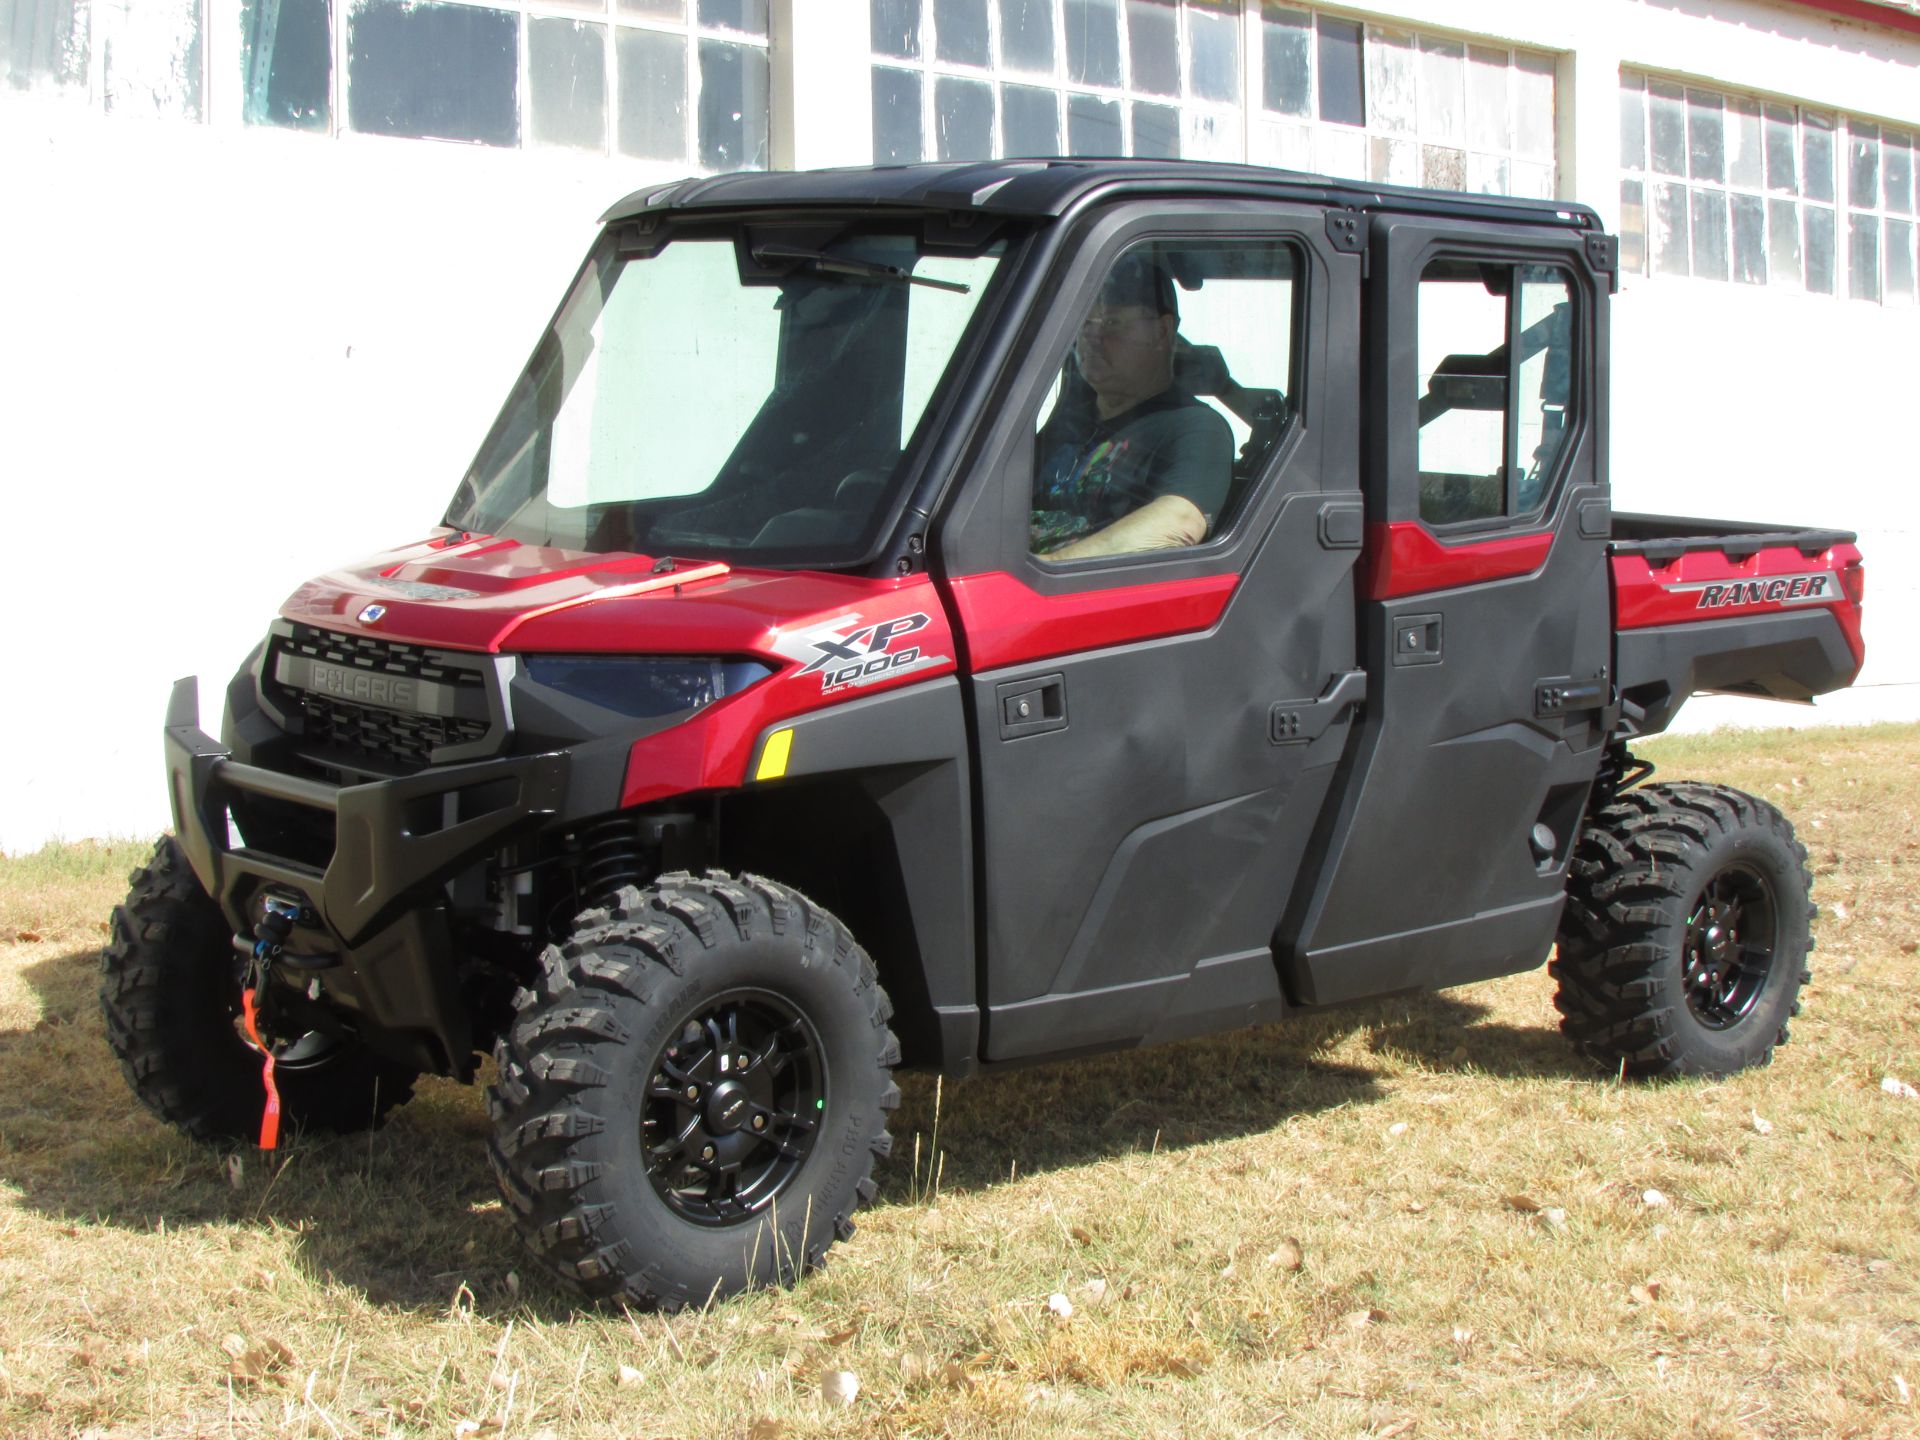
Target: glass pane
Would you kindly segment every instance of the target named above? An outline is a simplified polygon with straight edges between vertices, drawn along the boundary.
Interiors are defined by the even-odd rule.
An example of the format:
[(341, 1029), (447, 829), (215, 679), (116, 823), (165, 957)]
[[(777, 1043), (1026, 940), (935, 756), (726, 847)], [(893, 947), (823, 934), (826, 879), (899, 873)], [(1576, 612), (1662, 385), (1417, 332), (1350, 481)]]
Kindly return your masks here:
[(1269, 3), (1262, 7), (1262, 68), (1263, 104), (1269, 111), (1296, 116), (1311, 116), (1312, 18), (1304, 12)]
[(1120, 102), (1089, 95), (1073, 94), (1068, 97), (1068, 151), (1074, 156), (1121, 156), (1124, 152)]
[(1790, 194), (1798, 194), (1797, 131), (1795, 112), (1790, 106), (1768, 104), (1764, 108), (1767, 186), (1772, 192)]
[(1516, 160), (1511, 163), (1509, 193), (1517, 197), (1546, 199), (1555, 198), (1554, 168), (1552, 164)]
[(1467, 187), (1470, 192), (1490, 194), (1512, 194), (1508, 160), (1503, 156), (1491, 156), (1469, 153), (1467, 164)]
[(1834, 212), (1830, 209), (1808, 205), (1804, 211), (1804, 250), (1806, 289), (1814, 293), (1833, 295), (1835, 287), (1835, 235)]
[(1654, 195), (1651, 235), (1655, 274), (1684, 276), (1690, 273), (1687, 189), (1682, 185), (1658, 184), (1653, 187)]
[(701, 85), (698, 115), (698, 155), (701, 166), (716, 171), (764, 168), (767, 162), (768, 120), (768, 58), (765, 49), (702, 38), (697, 45)]
[(1769, 278), (1771, 283), (1797, 289), (1803, 286), (1801, 247), (1801, 227), (1798, 205), (1792, 200), (1769, 199), (1767, 203), (1769, 240)]
[(1361, 29), (1360, 24), (1323, 17), (1318, 18), (1318, 70), (1319, 116), (1324, 121), (1357, 126), (1365, 124), (1365, 94)]
[(1420, 182), (1420, 146), (1413, 139), (1399, 139), (1383, 136), (1372, 136), (1370, 140), (1370, 179), (1380, 183), (1417, 186)]
[(1903, 132), (1888, 130), (1883, 139), (1883, 174), (1882, 178), (1885, 208), (1891, 213), (1905, 215), (1914, 213), (1914, 160), (1913, 137)]
[(1880, 262), (1879, 258), (1880, 222), (1874, 215), (1850, 215), (1848, 268), (1849, 278), (1849, 294), (1856, 299), (1878, 301), (1880, 297)]
[(766, 35), (766, 0), (700, 0), (701, 25), (711, 25), (723, 31), (742, 31), (747, 35)]
[(1803, 159), (1802, 194), (1808, 199), (1831, 202), (1835, 199), (1834, 172), (1834, 143), (1832, 117), (1811, 111), (1802, 111), (1801, 116)]
[(619, 91), (618, 143), (621, 153), (634, 157), (684, 162), (687, 157), (687, 84), (686, 43), (680, 36), (621, 27), (616, 29), (616, 55)]
[(1419, 110), (1422, 139), (1461, 143), (1465, 137), (1465, 65), (1463, 47), (1457, 43), (1422, 40), (1420, 48), (1419, 84), (1420, 94)]
[(1181, 116), (1175, 107), (1136, 102), (1131, 107), (1133, 145), (1131, 153), (1137, 156), (1155, 158), (1180, 158)]
[(1431, 524), (1449, 524), (1501, 515), (1506, 509), (1506, 440), (1509, 368), (1502, 357), (1507, 341), (1507, 298), (1488, 288), (1479, 276), (1440, 263), (1429, 267), (1419, 286), (1416, 316), (1416, 412), (1419, 418), (1417, 458), (1421, 518)]
[[(1180, 497), (1172, 532), (1157, 537), (1162, 543), (1191, 544), (1231, 524), (1235, 491), (1248, 492), (1265, 459), (1285, 434), (1292, 381), (1294, 250), (1271, 242), (1160, 241), (1131, 248), (1112, 267), (1082, 317), (1072, 355), (1064, 359), (1055, 403), (1038, 418), (1030, 527), (1032, 550), (1054, 558), (1077, 558), (1074, 543), (1157, 501)], [(1143, 548), (1148, 541), (1110, 533), (1105, 546), (1079, 548), (1078, 555)], [(1228, 410), (1222, 391), (1236, 397)]]
[(1249, 131), (1249, 162), (1284, 169), (1310, 171), (1315, 168), (1314, 151), (1315, 127), (1309, 123), (1274, 121), (1256, 121)]
[(1127, 10), (1131, 87), (1137, 91), (1170, 96), (1180, 95), (1180, 57), (1178, 9), (1170, 0), (1128, 0)]
[(940, 75), (935, 82), (935, 132), (937, 144), (936, 158), (943, 160), (971, 160), (992, 158), (993, 152), (993, 87), (987, 82)]
[(1065, 34), (1069, 77), (1076, 82), (1118, 88), (1122, 83), (1119, 32), (1119, 0), (1065, 0)]
[(1419, 120), (1418, 75), (1413, 36), (1409, 33), (1369, 27), (1365, 44), (1367, 119), (1371, 128), (1409, 134), (1415, 133)]
[(1885, 297), (1887, 301), (1913, 301), (1916, 297), (1914, 240), (1914, 227), (1910, 222), (1891, 220), (1885, 221)]
[(1187, 10), (1189, 51), (1189, 94), (1200, 99), (1237, 103), (1240, 97), (1239, 22), (1237, 13), (1192, 7)]
[(764, 37), (768, 30), (768, 0), (698, 0), (697, 14), (700, 25), (729, 29)]
[(1011, 69), (1049, 74), (1053, 73), (1055, 60), (1053, 14), (1053, 0), (999, 0), (1001, 57), (1003, 65)]
[(1423, 145), (1421, 167), (1422, 172), (1421, 183), (1429, 188), (1458, 191), (1466, 188), (1466, 156), (1464, 151), (1448, 147)]
[(1368, 136), (1356, 129), (1318, 127), (1315, 138), (1316, 162), (1311, 168), (1332, 176), (1363, 178), (1368, 174)]
[(638, 16), (668, 20), (678, 23), (685, 23), (685, 0), (615, 0), (615, 12), (622, 16)]
[(1880, 148), (1879, 127), (1866, 122), (1851, 119), (1848, 123), (1849, 203), (1856, 209), (1876, 209), (1880, 202), (1879, 170)]
[(606, 143), (605, 25), (536, 16), (529, 21), (528, 43), (529, 125), (532, 141), (605, 152)]
[(1555, 62), (1552, 56), (1521, 52), (1516, 55), (1514, 75), (1515, 106), (1514, 119), (1516, 153), (1550, 162), (1555, 156)]
[(1061, 154), (1058, 93), (1050, 89), (1029, 86), (1005, 85), (1001, 92), (1002, 156), (1055, 156)]
[(250, 124), (269, 124), (324, 132), (329, 128), (332, 61), (330, 0), (245, 0), (242, 11), (243, 59), (246, 89), (244, 116)]
[(874, 160), (876, 164), (914, 163), (923, 160), (922, 78), (918, 72), (875, 66), (872, 77), (872, 113)]
[(1765, 202), (1757, 196), (1734, 194), (1730, 198), (1732, 238), (1732, 272), (1735, 280), (1746, 283), (1765, 284), (1767, 279), (1767, 256)]
[(871, 49), (874, 53), (905, 58), (919, 58), (920, 51), (921, 0), (870, 0)]
[(1685, 177), (1687, 171), (1686, 109), (1682, 87), (1651, 80), (1648, 85), (1652, 168), (1656, 173)]
[(1518, 270), (1520, 305), (1519, 326), (1529, 345), (1522, 345), (1514, 395), (1517, 446), (1513, 513), (1524, 513), (1539, 507), (1565, 441), (1572, 390), (1573, 316), (1570, 284), (1563, 273), (1547, 266), (1523, 266)]
[(1729, 249), (1727, 199), (1725, 192), (1715, 189), (1691, 190), (1690, 201), (1694, 276), (1724, 280), (1729, 274)]
[(1622, 167), (1629, 170), (1644, 170), (1647, 166), (1646, 87), (1644, 78), (1636, 75), (1622, 75), (1620, 96)]
[(1644, 181), (1637, 179), (1621, 181), (1621, 212), (1619, 236), (1621, 250), (1620, 263), (1624, 274), (1640, 274), (1646, 271), (1646, 220), (1644, 210)]
[(1182, 158), (1237, 163), (1245, 159), (1245, 127), (1240, 115), (1188, 109), (1182, 113)]
[(988, 27), (987, 0), (934, 0), (935, 54), (939, 60), (982, 67), (992, 65)]
[[(202, 93), (204, 0), (142, 0), (138, 3), (100, 5), (93, 10), (92, 54), (98, 59), (105, 109), (142, 118), (165, 117), (199, 121), (202, 117)], [(16, 25), (36, 19), (31, 6), (16, 12), (13, 2), (0, 9), (0, 30), (8, 33), (8, 52), (23, 42), (14, 38)], [(76, 16), (74, 30), (84, 28)]]
[(348, 44), (348, 119), (352, 129), (365, 133), (464, 140), (499, 146), (519, 144), (518, 64), (520, 15), (476, 6), (436, 3), (414, 4), (407, 0), (365, 0), (350, 13)]
[(1725, 180), (1725, 152), (1723, 100), (1718, 94), (1689, 89), (1686, 93), (1689, 162), (1689, 172), (1694, 179), (1720, 182)]
[(1726, 139), (1727, 146), (1728, 180), (1733, 185), (1758, 191), (1764, 187), (1761, 111), (1758, 101), (1736, 98), (1728, 102)]
[(23, 8), (16, 9), (16, 0), (0, 5), (0, 79), (17, 89), (28, 89), (45, 80), (61, 86), (86, 86), (92, 49), (90, 16), (84, 0), (76, 6), (69, 0), (28, 0)]
[(1504, 150), (1511, 146), (1508, 89), (1509, 57), (1506, 51), (1470, 45), (1467, 52), (1467, 130), (1469, 143), (1476, 148)]

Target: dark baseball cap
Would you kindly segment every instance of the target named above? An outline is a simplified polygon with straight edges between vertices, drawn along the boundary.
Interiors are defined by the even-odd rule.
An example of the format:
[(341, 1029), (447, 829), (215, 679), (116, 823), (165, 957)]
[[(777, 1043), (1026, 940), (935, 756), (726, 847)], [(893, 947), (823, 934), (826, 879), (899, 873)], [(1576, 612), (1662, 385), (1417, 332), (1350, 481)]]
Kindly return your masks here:
[(1148, 256), (1130, 254), (1120, 258), (1111, 269), (1100, 291), (1100, 303), (1107, 306), (1140, 306), (1160, 315), (1172, 315), (1177, 318), (1179, 314), (1174, 283), (1170, 274), (1162, 265)]

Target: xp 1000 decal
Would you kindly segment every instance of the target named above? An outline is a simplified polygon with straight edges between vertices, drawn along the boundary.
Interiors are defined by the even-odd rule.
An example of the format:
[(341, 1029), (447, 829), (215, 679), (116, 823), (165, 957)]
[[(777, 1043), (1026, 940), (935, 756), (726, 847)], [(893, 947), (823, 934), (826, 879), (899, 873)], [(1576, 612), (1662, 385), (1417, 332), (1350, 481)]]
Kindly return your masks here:
[(847, 614), (776, 639), (773, 648), (786, 657), (805, 662), (801, 675), (819, 674), (823, 695), (953, 663), (950, 656), (927, 654), (913, 638), (932, 623), (929, 614), (917, 612), (870, 623), (857, 614)]

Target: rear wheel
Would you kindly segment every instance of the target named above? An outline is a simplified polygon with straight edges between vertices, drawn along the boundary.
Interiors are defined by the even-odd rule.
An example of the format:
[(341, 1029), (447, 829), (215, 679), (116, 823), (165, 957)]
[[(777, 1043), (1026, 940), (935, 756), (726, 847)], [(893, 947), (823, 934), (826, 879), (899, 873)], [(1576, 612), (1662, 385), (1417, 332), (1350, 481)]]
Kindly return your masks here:
[(489, 1156), (525, 1243), (553, 1272), (589, 1296), (670, 1309), (793, 1277), (820, 1261), (831, 1242), (852, 1235), (852, 1211), (873, 1196), (872, 1164), (891, 1149), (886, 1115), (900, 1100), (889, 1071), (900, 1053), (887, 1023), (892, 1010), (870, 961), (836, 919), (790, 890), (758, 878), (674, 874), (643, 890), (627, 887), (609, 907), (584, 913), (566, 944), (547, 948), (538, 989), (521, 994), (515, 1022), (495, 1050), (500, 1076), (487, 1098), (496, 1129)]
[(1786, 1042), (1811, 948), (1811, 875), (1790, 823), (1772, 805), (1730, 787), (1691, 783), (1651, 785), (1628, 791), (1591, 819), (1570, 866), (1569, 897), (1554, 964), (1563, 1031), (1601, 1064), (1632, 1076), (1725, 1075), (1769, 1062), (1774, 1046)]
[[(134, 1093), (156, 1115), (197, 1139), (225, 1142), (257, 1140), (265, 1101), (261, 1054), (244, 1040), (240, 1024), (242, 966), (223, 913), (200, 886), (173, 838), (161, 838), (148, 864), (132, 872), (127, 900), (113, 911), (110, 941), (102, 955), (102, 1002), (107, 1038)], [(379, 1057), (355, 1039), (312, 1032), (275, 1045), (277, 1083), (285, 1123), (296, 1128), (348, 1132), (378, 1127), (390, 1110), (410, 1098), (417, 1071)]]

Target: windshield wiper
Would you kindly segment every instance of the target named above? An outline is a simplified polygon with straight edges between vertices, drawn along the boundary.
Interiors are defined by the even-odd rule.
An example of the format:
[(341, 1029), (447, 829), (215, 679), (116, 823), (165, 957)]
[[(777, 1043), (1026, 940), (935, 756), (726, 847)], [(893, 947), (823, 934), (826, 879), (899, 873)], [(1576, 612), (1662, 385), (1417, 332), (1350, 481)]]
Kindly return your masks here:
[(918, 285), (961, 294), (970, 293), (971, 287), (963, 283), (915, 275), (904, 268), (879, 262), (829, 254), (796, 246), (769, 244), (756, 247), (751, 252), (756, 262), (795, 261), (811, 264), (826, 272)]

